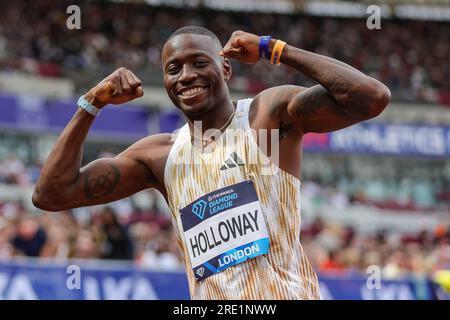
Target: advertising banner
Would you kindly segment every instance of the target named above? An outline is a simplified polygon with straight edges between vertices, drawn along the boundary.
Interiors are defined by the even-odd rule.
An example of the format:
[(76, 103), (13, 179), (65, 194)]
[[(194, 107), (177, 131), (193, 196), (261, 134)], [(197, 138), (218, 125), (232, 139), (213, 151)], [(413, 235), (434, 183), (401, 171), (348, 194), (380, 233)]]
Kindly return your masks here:
[[(44, 262), (36, 260), (24, 260), (11, 262), (0, 262), (0, 300), (20, 299), (41, 300), (183, 300), (189, 300), (189, 292), (188, 285), (184, 271), (174, 272), (168, 272), (144, 269), (129, 263), (102, 261), (73, 261), (66, 263)], [(378, 284), (363, 276), (332, 276), (319, 274), (320, 287), (322, 298), (328, 300), (425, 300), (435, 299), (435, 286), (427, 279), (381, 280)], [(443, 298), (446, 294), (439, 292), (439, 299)]]

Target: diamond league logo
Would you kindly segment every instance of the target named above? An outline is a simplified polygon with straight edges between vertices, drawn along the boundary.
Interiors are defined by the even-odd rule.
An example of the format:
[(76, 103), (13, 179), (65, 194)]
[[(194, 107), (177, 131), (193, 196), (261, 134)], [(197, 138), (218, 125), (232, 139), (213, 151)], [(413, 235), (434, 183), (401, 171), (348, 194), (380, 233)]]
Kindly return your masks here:
[(206, 201), (202, 200), (200, 200), (194, 204), (192, 208), (192, 212), (201, 219), (203, 220), (204, 219), (204, 215), (206, 208), (207, 204)]
[(196, 273), (200, 278), (203, 277), (204, 272), (204, 268), (202, 267), (198, 269), (197, 269)]

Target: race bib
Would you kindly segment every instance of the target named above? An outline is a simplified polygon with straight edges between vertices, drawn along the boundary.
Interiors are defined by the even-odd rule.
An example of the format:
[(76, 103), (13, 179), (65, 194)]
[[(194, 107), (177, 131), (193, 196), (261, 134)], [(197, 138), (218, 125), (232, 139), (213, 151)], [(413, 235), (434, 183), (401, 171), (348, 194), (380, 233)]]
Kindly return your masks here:
[(189, 254), (194, 274), (197, 280), (202, 280), (235, 265), (268, 252), (269, 246), (269, 237), (261, 206), (252, 181), (248, 180), (212, 192), (201, 197), (181, 210), (180, 214), (184, 232), (185, 241)]

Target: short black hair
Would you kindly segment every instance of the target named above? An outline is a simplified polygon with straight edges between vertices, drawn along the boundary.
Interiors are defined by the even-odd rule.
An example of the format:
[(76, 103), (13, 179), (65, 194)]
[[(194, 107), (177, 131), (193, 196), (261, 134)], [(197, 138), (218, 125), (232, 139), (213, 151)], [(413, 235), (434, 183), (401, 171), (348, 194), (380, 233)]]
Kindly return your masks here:
[(166, 41), (166, 43), (176, 36), (182, 34), (193, 34), (202, 35), (210, 37), (213, 41), (218, 50), (222, 50), (222, 45), (217, 35), (208, 29), (200, 26), (186, 26), (180, 28), (176, 30), (170, 35)]

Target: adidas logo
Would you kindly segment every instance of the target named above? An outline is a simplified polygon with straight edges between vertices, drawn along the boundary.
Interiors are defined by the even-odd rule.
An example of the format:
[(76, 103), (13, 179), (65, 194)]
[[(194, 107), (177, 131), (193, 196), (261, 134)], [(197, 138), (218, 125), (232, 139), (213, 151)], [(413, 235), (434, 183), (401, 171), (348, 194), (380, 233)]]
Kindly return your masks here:
[(246, 164), (239, 158), (239, 157), (234, 151), (225, 162), (225, 163), (220, 169), (220, 170), (224, 170), (233, 168), (238, 166), (242, 166)]

